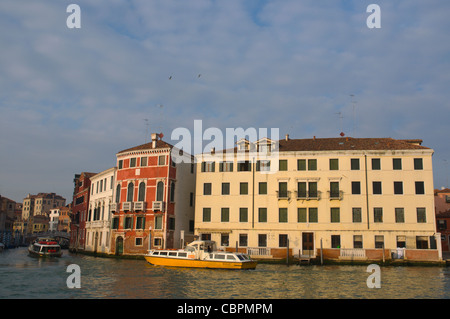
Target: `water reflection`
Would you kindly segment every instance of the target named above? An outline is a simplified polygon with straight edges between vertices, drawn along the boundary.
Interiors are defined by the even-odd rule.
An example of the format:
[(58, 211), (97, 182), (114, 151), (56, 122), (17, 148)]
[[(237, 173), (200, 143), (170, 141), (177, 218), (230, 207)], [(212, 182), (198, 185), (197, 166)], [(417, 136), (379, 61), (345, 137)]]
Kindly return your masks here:
[[(169, 298), (209, 298), (213, 299), (248, 298), (265, 299), (278, 298), (282, 299), (355, 298), (450, 298), (450, 273), (448, 268), (434, 267), (381, 267), (381, 289), (368, 289), (366, 282), (369, 275), (365, 266), (339, 266), (335, 265), (319, 266), (275, 265), (261, 264), (254, 270), (239, 271), (235, 270), (219, 270), (176, 268), (153, 266), (142, 260), (125, 260), (110, 258), (98, 258), (79, 254), (75, 255), (64, 251), (62, 258), (52, 259), (29, 258), (25, 248), (4, 251), (0, 256), (0, 268), (2, 272), (0, 279), (0, 298)], [(67, 289), (66, 281), (69, 274), (66, 270), (69, 264), (78, 264), (81, 269), (81, 289)]]

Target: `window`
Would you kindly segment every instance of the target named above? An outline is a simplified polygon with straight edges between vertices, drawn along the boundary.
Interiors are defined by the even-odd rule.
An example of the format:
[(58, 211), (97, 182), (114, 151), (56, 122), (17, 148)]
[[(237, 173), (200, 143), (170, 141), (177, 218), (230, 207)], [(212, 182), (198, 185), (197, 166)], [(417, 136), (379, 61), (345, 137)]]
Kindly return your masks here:
[(355, 249), (358, 249), (363, 248), (362, 237), (362, 235), (354, 235), (353, 238), (353, 245)]
[(246, 234), (239, 234), (239, 246), (244, 247), (246, 247), (248, 244), (248, 235)]
[(288, 245), (288, 235), (286, 234), (279, 234), (279, 247), (287, 247)]
[(141, 216), (136, 218), (136, 229), (145, 229), (145, 218)]
[(279, 171), (287, 171), (288, 169), (288, 165), (287, 160), (279, 160)]
[(148, 158), (146, 157), (141, 157), (140, 164), (141, 167), (143, 167), (147, 166), (147, 162)]
[(360, 160), (358, 159), (351, 159), (351, 170), (360, 170)]
[(120, 202), (120, 192), (121, 188), (119, 183), (116, 188), (116, 193), (115, 202), (118, 203)]
[(331, 240), (332, 248), (340, 248), (340, 235), (331, 235)]
[(142, 182), (139, 184), (138, 197), (138, 201), (145, 201), (145, 188), (146, 186), (144, 182)]
[(233, 170), (233, 162), (220, 162), (219, 165), (219, 172), (232, 172)]
[(403, 183), (400, 181), (396, 181), (398, 182), (394, 182), (394, 194), (403, 194)]
[(400, 248), (405, 248), (406, 246), (406, 236), (396, 236), (396, 240), (397, 246), (395, 247)]
[(130, 167), (136, 167), (136, 158), (131, 158), (130, 161)]
[(190, 193), (190, 207), (192, 207), (194, 203), (194, 195), (191, 191)]
[(203, 192), (204, 195), (211, 195), (212, 191), (212, 184), (210, 183), (204, 183)]
[(297, 194), (298, 198), (305, 198), (307, 197), (307, 193), (306, 182), (298, 182), (298, 189)]
[(112, 219), (112, 229), (118, 229), (119, 223), (119, 217), (116, 217)]
[(395, 208), (395, 222), (398, 223), (404, 223), (404, 208)]
[(339, 189), (339, 182), (330, 182), (330, 198), (339, 198), (340, 194)]
[(379, 223), (383, 222), (383, 212), (382, 208), (378, 207), (375, 207), (374, 210), (374, 222), (379, 222)]
[(361, 191), (360, 182), (353, 182), (351, 183), (352, 187), (352, 194), (361, 194)]
[(308, 182), (308, 197), (312, 198), (316, 198), (318, 197), (317, 182)]
[(417, 223), (426, 223), (426, 212), (425, 208), (418, 208), (416, 209), (417, 215)]
[(156, 201), (163, 201), (164, 195), (164, 182), (160, 181), (157, 184), (157, 188)]
[(315, 159), (308, 159), (308, 170), (313, 171), (317, 170), (317, 160)]
[(242, 222), (248, 222), (248, 208), (240, 208), (239, 211), (239, 221)]
[(134, 189), (134, 185), (132, 182), (128, 184), (127, 193), (127, 202), (131, 202), (133, 201)]
[(258, 247), (267, 247), (267, 235), (265, 234), (258, 234)]
[(229, 208), (221, 208), (221, 222), (229, 222)]
[(330, 159), (329, 162), (329, 166), (330, 168), (328, 169), (333, 170), (339, 170), (339, 164), (338, 159)]
[(379, 158), (373, 158), (372, 161), (372, 170), (379, 170), (381, 169), (381, 165), (380, 160)]
[(175, 230), (175, 218), (171, 217), (168, 220), (168, 229), (171, 230)]
[(229, 235), (227, 234), (221, 234), (221, 246), (229, 246)]
[(353, 223), (358, 223), (362, 222), (362, 212), (361, 208), (357, 207), (358, 208), (352, 208), (352, 219)]
[(308, 208), (308, 215), (307, 212), (307, 208), (297, 208), (297, 218), (298, 222), (302, 223), (305, 222), (314, 223), (318, 222), (318, 209), (313, 207), (309, 207), (311, 208)]
[(415, 185), (415, 190), (416, 194), (425, 194), (424, 187), (424, 183), (423, 181), (419, 181), (417, 182), (416, 180)]
[(417, 236), (416, 239), (416, 248), (419, 249), (428, 249), (428, 238), (425, 236)]
[(163, 219), (163, 218), (160, 214), (159, 216), (155, 216), (154, 220), (155, 224), (155, 229), (162, 229)]
[(340, 221), (340, 208), (331, 208), (331, 222), (334, 223), (339, 223)]
[(270, 160), (258, 160), (256, 163), (256, 171), (270, 171)]
[(417, 170), (423, 170), (423, 162), (422, 158), (414, 158), (414, 169)]
[(402, 163), (401, 158), (394, 158), (393, 161), (393, 169), (396, 170), (401, 170), (402, 168)]
[(119, 160), (118, 169), (122, 169), (123, 167), (123, 160)]
[(267, 182), (259, 182), (259, 194), (267, 194)]
[(261, 222), (267, 222), (267, 208), (259, 208), (258, 211), (258, 221)]
[(240, 185), (240, 195), (248, 195), (248, 183), (246, 182), (241, 182)]
[(373, 194), (382, 194), (382, 185), (380, 181), (376, 181), (378, 182), (373, 182)]
[(305, 171), (306, 169), (306, 159), (298, 159), (297, 162), (297, 170), (300, 171)]
[(211, 220), (211, 208), (203, 208), (203, 222), (210, 222)]
[(279, 221), (280, 223), (284, 223), (288, 222), (288, 212), (287, 208), (279, 208)]
[(278, 198), (287, 198), (288, 196), (287, 186), (287, 182), (279, 182), (279, 185)]
[(158, 165), (161, 166), (165, 165), (165, 155), (162, 155), (158, 157)]
[(170, 185), (170, 201), (173, 202), (175, 201), (175, 182), (172, 181)]
[(229, 195), (230, 193), (230, 183), (222, 183), (222, 195)]
[(132, 227), (131, 228), (132, 224), (132, 217), (125, 217), (125, 220), (124, 229), (131, 229)]
[(375, 238), (375, 248), (384, 248), (384, 236), (382, 235), (376, 235)]
[(238, 162), (237, 165), (238, 171), (251, 171), (251, 165), (250, 161), (244, 161), (242, 162)]
[(215, 162), (202, 162), (201, 166), (202, 164), (201, 171), (204, 172), (215, 172)]

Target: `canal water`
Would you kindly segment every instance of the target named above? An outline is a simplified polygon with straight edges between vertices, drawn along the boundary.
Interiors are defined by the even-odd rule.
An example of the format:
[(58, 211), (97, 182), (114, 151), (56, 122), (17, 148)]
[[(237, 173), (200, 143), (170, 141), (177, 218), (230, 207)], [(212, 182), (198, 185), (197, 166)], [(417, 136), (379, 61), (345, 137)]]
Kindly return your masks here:
[[(380, 288), (368, 288), (367, 279), (371, 275), (366, 266), (332, 265), (289, 265), (259, 264), (255, 270), (218, 270), (155, 267), (142, 260), (134, 260), (96, 257), (70, 253), (65, 249), (62, 258), (50, 259), (41, 259), (29, 256), (25, 247), (0, 252), (0, 299), (44, 298), (55, 299), (103, 298), (140, 299), (148, 298), (167, 299), (317, 299), (394, 299), (399, 298), (446, 299), (450, 298), (450, 267), (398, 267), (388, 266), (380, 268)], [(66, 279), (73, 274), (67, 271), (70, 264), (78, 264), (80, 272), (80, 288), (68, 288)]]

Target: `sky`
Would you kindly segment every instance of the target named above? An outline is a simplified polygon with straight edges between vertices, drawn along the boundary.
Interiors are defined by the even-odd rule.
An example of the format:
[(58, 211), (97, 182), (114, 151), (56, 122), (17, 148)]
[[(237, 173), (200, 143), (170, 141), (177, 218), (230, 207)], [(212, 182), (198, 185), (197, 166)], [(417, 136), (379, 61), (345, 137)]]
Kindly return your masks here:
[[(352, 137), (389, 137), (397, 139), (423, 139), (423, 145), (433, 149), (434, 188), (448, 187), (450, 154), (449, 144), (450, 96), (450, 1), (446, 0), (210, 0), (59, 0), (1, 0), (0, 5), (0, 194), (21, 203), (28, 193), (53, 192), (72, 202), (74, 175), (83, 172), (100, 172), (116, 165), (116, 155), (119, 151), (148, 142), (152, 132), (163, 132), (165, 141), (173, 143), (171, 133), (178, 128), (194, 129), (194, 120), (202, 120), (203, 131), (208, 128), (279, 128), (280, 138), (289, 133), (291, 138), (338, 137), (341, 131)], [(366, 10), (371, 3), (380, 7), (380, 28), (369, 28), (366, 21), (372, 13)], [(73, 21), (73, 11), (66, 9), (72, 2), (80, 7), (80, 28), (68, 28), (68, 20)]]

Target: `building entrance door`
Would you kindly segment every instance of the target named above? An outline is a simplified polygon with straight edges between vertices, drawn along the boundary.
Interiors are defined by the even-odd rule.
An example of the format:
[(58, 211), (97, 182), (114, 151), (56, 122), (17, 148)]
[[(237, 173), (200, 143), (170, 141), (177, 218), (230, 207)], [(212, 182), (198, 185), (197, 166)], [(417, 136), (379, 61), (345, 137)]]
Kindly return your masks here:
[(123, 253), (123, 237), (118, 237), (116, 240), (116, 255), (122, 255)]
[(302, 255), (305, 256), (313, 256), (314, 254), (314, 237), (313, 233), (309, 232), (303, 232), (302, 235)]

